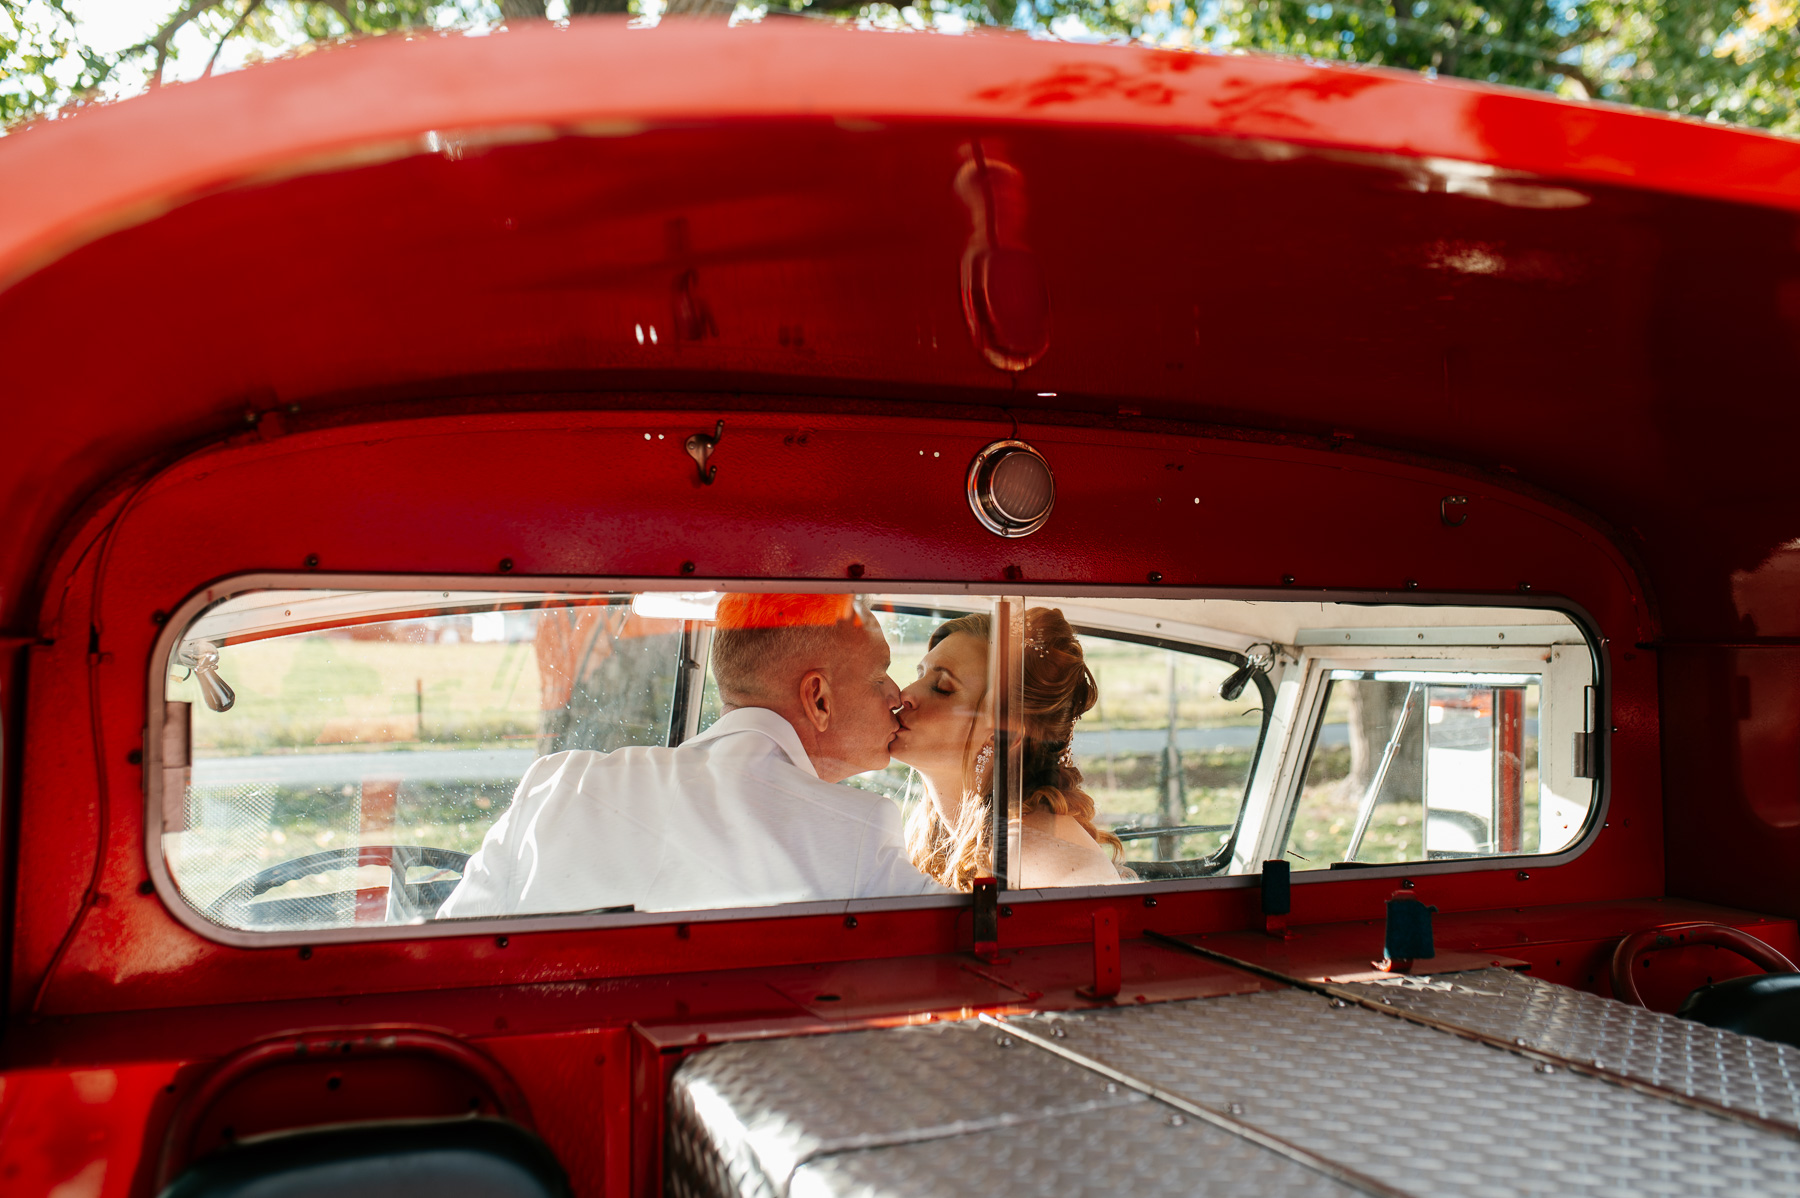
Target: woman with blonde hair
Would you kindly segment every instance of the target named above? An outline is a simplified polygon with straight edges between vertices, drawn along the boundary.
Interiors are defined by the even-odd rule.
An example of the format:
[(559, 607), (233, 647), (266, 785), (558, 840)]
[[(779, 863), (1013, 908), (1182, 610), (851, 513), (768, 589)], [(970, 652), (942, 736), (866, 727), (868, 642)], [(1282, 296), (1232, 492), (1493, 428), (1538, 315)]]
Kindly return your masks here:
[[(908, 829), (908, 851), (915, 867), (947, 886), (967, 891), (975, 877), (993, 873), (993, 734), (986, 703), (990, 617), (973, 613), (944, 623), (932, 635), (916, 681), (902, 691), (901, 726), (889, 748), (893, 758), (914, 767), (924, 780), (927, 798)], [(1058, 610), (1039, 607), (1026, 611), (1023, 659), (1023, 818), (1020, 884), (1025, 888), (1110, 884), (1134, 878), (1117, 864), (1122, 845), (1116, 836), (1094, 824), (1095, 802), (1085, 791), (1071, 752), (1074, 723), (1098, 701), (1097, 684), (1072, 628)]]

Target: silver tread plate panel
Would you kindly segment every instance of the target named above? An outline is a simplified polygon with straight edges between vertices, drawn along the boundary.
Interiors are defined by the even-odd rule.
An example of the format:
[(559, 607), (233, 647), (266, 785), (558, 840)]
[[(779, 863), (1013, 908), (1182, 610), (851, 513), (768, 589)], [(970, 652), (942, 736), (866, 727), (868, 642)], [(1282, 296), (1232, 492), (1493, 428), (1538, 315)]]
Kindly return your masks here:
[(1641, 1082), (1712, 1101), (1722, 1106), (1800, 1129), (1800, 1049), (1719, 1030), (1507, 970), (1489, 969), (1433, 978), (1410, 977), (1340, 986), (1363, 998), (1567, 1058), (1593, 1064)]
[(1323, 996), (1286, 990), (1029, 1020), (1025, 1025), (1056, 1036), (1074, 1052), (1209, 1109), (1226, 1112), (1255, 1127), (1408, 1193), (1486, 1198), (1495, 1195), (1800, 1195), (1800, 1141), (1564, 1069), (1549, 1070), (1525, 1057), (1351, 1005), (1336, 1008)]
[(1158, 1102), (1143, 1103), (1036, 1120), (956, 1138), (819, 1157), (797, 1170), (788, 1198), (962, 1198), (980, 1194), (1063, 1198), (1356, 1198), (1357, 1192), (1236, 1136), (1174, 1113)]
[(669, 1087), (666, 1169), (670, 1192), (680, 1198), (732, 1195), (781, 1198), (799, 1166), (822, 1155), (956, 1137), (1035, 1120), (1060, 1119), (1102, 1109), (1149, 1105), (1142, 1095), (972, 1021), (725, 1044), (689, 1058), (677, 1069)]

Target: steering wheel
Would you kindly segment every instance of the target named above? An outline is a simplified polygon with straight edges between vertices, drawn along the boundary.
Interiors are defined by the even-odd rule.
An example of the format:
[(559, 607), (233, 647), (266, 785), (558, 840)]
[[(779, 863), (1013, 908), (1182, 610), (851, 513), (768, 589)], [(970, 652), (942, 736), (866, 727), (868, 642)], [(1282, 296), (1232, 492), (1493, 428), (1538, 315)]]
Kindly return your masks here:
[[(333, 870), (371, 865), (386, 866), (390, 872), (387, 907), (403, 918), (430, 917), (451, 887), (443, 881), (408, 882), (407, 871), (415, 865), (461, 872), (470, 854), (448, 849), (400, 845), (367, 845), (360, 847), (328, 850), (269, 866), (231, 885), (205, 912), (208, 918), (229, 926), (266, 925), (255, 899), (271, 890), (298, 879)], [(285, 901), (315, 906), (336, 896), (326, 895)], [(314, 926), (322, 920), (309, 920)]]
[(1623, 1001), (1641, 1007), (1646, 1006), (1636, 984), (1633, 968), (1637, 957), (1647, 952), (1699, 944), (1709, 944), (1731, 950), (1769, 973), (1795, 972), (1797, 968), (1787, 957), (1761, 940), (1738, 929), (1717, 923), (1696, 921), (1666, 924), (1649, 928), (1623, 938), (1614, 951), (1611, 963), (1611, 979), (1614, 996)]

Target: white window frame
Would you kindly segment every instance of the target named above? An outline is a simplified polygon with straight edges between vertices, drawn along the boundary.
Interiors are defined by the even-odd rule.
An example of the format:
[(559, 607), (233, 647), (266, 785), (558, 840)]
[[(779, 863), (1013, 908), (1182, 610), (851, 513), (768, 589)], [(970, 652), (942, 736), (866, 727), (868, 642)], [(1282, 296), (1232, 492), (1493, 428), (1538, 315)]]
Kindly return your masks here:
[[(1541, 678), (1538, 736), (1540, 803), (1549, 778), (1553, 795), (1569, 793), (1575, 778), (1574, 732), (1596, 730), (1585, 725), (1590, 693), (1595, 685), (1591, 653), (1585, 641), (1575, 640), (1571, 629), (1537, 628), (1439, 630), (1436, 644), (1413, 632), (1392, 632), (1383, 644), (1381, 630), (1361, 630), (1341, 644), (1322, 636), (1303, 637), (1316, 643), (1296, 648), (1292, 661), (1283, 671), (1268, 740), (1275, 741), (1280, 720), (1280, 755), (1272, 760), (1265, 749), (1252, 790), (1254, 812), (1248, 811), (1231, 867), (1232, 874), (1258, 872), (1261, 862), (1277, 859), (1283, 852), (1325, 706), (1326, 682), (1332, 671), (1431, 671), (1534, 675)], [(1599, 780), (1585, 780), (1591, 788), (1583, 830), (1558, 850), (1465, 858), (1482, 864), (1518, 857), (1542, 860), (1566, 853), (1580, 846), (1603, 797)], [(1487, 642), (1461, 645), (1441, 643), (1457, 633)], [(1428, 862), (1392, 863), (1391, 868), (1411, 868)], [(1296, 871), (1296, 876), (1331, 873), (1323, 869)], [(1511, 638), (1506, 644), (1492, 638), (1501, 632)], [(1528, 638), (1542, 643), (1527, 646)]]

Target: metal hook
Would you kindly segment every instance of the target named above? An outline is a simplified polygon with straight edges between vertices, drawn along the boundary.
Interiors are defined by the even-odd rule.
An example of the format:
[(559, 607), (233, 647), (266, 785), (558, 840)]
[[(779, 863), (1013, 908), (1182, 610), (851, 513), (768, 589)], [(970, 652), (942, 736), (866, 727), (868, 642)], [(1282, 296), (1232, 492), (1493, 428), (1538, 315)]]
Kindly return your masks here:
[(1440, 517), (1443, 524), (1449, 527), (1459, 527), (1465, 523), (1468, 517), (1468, 497), (1461, 495), (1444, 496), (1440, 503)]
[(710, 436), (703, 433), (692, 434), (685, 441), (685, 450), (696, 463), (700, 483), (710, 485), (714, 482), (717, 471), (717, 465), (708, 466), (708, 460), (722, 438), (724, 422), (721, 418), (717, 423), (714, 433)]

